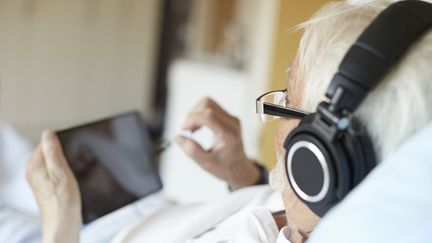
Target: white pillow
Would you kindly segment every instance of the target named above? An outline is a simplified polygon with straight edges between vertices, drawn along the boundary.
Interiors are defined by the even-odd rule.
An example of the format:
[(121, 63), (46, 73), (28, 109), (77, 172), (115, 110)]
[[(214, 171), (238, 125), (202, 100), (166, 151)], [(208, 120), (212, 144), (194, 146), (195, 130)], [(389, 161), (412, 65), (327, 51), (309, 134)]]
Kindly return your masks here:
[(322, 220), (312, 234), (308, 242), (332, 243), (343, 242), (348, 242), (352, 243), (361, 242), (432, 242), (432, 124), (413, 136), (398, 148), (396, 152), (386, 158), (378, 167), (374, 169), (364, 181), (337, 206), (328, 213)]
[(11, 126), (0, 122), (0, 202), (9, 208), (36, 215), (38, 214), (37, 204), (25, 177), (25, 172), (26, 162), (33, 150), (33, 146), (26, 140), (17, 134)]

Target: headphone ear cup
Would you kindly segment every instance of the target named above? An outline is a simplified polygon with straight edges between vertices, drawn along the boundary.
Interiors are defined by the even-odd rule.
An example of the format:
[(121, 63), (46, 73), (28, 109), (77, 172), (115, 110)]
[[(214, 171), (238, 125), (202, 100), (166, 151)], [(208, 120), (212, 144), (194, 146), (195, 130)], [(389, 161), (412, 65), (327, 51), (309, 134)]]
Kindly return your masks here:
[(352, 177), (351, 182), (351, 189), (353, 188), (363, 180), (371, 170), (375, 167), (376, 163), (375, 155), (372, 143), (370, 139), (364, 126), (360, 122), (357, 118), (353, 117), (350, 122), (350, 126), (346, 131), (343, 141), (344, 143), (344, 147), (349, 158), (351, 173)]
[[(348, 160), (345, 151), (341, 145), (339, 140), (334, 140), (328, 139), (322, 128), (316, 123), (321, 121), (315, 119), (321, 119), (313, 114), (305, 117), (300, 123), (299, 126), (292, 131), (287, 138), (284, 145), (287, 153), (285, 167), (289, 183), (296, 194), (313, 212), (319, 216), (323, 216), (330, 208), (344, 197), (348, 193), (351, 188), (350, 177), (351, 179), (351, 172)], [(324, 157), (323, 163), (321, 163), (322, 170), (328, 172), (328, 188), (325, 192), (325, 195), (321, 197), (314, 197), (320, 200), (313, 200), (309, 197), (305, 196), (302, 190), (308, 191), (307, 189), (320, 187), (324, 188), (324, 180), (318, 180), (316, 174), (310, 169), (318, 167), (310, 164), (308, 160), (314, 160), (313, 156), (302, 156), (294, 157), (293, 161), (290, 161), (290, 153), (295, 153), (292, 151), (299, 147), (300, 144), (305, 147), (314, 147), (310, 149), (319, 152), (311, 152), (318, 157)], [(292, 167), (290, 172), (290, 166)]]

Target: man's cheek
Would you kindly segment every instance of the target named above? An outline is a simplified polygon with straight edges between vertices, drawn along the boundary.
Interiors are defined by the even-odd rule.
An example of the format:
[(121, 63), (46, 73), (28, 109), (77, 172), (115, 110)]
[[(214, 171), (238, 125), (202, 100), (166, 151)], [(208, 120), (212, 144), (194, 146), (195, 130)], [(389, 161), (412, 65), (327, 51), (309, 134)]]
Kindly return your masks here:
[(284, 120), (286, 119), (279, 119), (275, 137), (275, 142), (276, 150), (278, 154), (281, 154), (284, 149), (283, 145), (286, 138), (289, 132), (287, 128), (287, 121)]
[(280, 193), (282, 193), (287, 190), (288, 184), (284, 166), (284, 157), (278, 154), (277, 157), (277, 162), (275, 168), (270, 172), (269, 179), (270, 186), (276, 191)]
[(283, 146), (287, 137), (293, 129), (297, 127), (299, 123), (299, 120), (282, 118), (278, 120), (278, 124), (275, 137), (275, 141), (276, 149), (280, 155), (283, 152), (285, 152), (285, 150)]

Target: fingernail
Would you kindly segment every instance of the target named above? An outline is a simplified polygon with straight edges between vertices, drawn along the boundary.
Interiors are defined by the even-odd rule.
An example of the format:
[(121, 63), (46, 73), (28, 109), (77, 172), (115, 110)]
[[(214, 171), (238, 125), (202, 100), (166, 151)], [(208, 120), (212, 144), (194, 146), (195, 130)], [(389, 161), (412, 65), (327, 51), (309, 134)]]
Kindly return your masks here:
[(54, 137), (54, 133), (53, 132), (49, 130), (45, 130), (42, 134), (42, 141), (43, 147), (47, 148), (48, 149), (53, 149), (51, 148), (55, 147)]
[(48, 130), (44, 130), (46, 131), (43, 131), (42, 136), (42, 141), (46, 143), (50, 143), (52, 140), (52, 132)]

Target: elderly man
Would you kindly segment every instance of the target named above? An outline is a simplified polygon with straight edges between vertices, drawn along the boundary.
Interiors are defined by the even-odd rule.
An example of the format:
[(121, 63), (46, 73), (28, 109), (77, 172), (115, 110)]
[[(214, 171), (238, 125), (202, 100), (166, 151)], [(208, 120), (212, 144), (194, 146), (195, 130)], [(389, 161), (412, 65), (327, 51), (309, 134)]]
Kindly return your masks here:
[[(117, 215), (124, 230), (116, 230), (111, 237), (103, 239), (118, 242), (148, 241), (153, 242), (299, 242), (306, 240), (320, 218), (296, 194), (287, 181), (285, 142), (288, 134), (298, 125), (299, 119), (309, 112), (314, 112), (320, 101), (324, 100), (325, 90), (347, 51), (373, 19), (391, 3), (387, 1), (375, 1), (356, 5), (341, 2), (328, 4), (303, 26), (305, 31), (297, 57), (288, 73), (288, 86), (286, 90), (267, 93), (258, 102), (270, 99), (277, 102), (273, 107), (282, 108), (282, 112), (261, 114), (266, 121), (276, 115), (283, 115), (276, 136), (278, 163), (271, 175), (271, 183), (276, 190), (282, 193), (283, 208), (277, 203), (272, 192), (266, 186), (243, 188), (255, 183), (260, 177), (260, 171), (243, 152), (239, 121), (227, 113), (213, 101), (206, 99), (191, 112), (185, 123), (185, 129), (193, 131), (206, 124), (215, 131), (216, 141), (211, 151), (205, 151), (195, 142), (184, 137), (177, 138), (180, 146), (206, 170), (227, 182), (237, 190), (223, 200), (201, 205), (186, 205), (168, 206), (160, 210), (130, 221)], [(411, 135), (432, 121), (432, 97), (429, 93), (432, 89), (430, 62), (432, 58), (432, 33), (422, 36), (367, 97), (354, 114), (363, 125), (371, 138), (377, 161), (385, 160)], [(38, 202), (41, 214), (44, 242), (78, 242), (81, 228), (80, 196), (76, 181), (67, 164), (55, 135), (45, 131), (41, 143), (28, 163), (28, 178)], [(92, 234), (104, 234), (105, 228), (94, 227)], [(374, 173), (364, 183), (376, 181)], [(339, 224), (337, 230), (350, 231)], [(313, 235), (313, 240), (320, 241), (319, 235)]]

